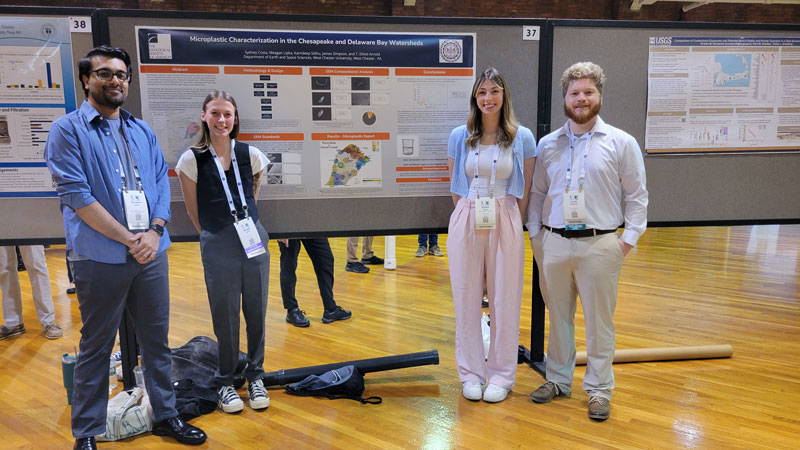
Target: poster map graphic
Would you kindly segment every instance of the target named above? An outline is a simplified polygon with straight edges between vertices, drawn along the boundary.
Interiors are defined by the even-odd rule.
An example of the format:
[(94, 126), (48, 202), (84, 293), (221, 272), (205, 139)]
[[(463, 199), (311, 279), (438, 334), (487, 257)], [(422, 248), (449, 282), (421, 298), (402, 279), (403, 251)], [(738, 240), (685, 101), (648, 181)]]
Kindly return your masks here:
[(68, 18), (48, 18), (44, 19), (4, 17), (3, 25), (0, 29), (0, 175), (0, 197), (53, 197), (57, 195), (44, 160), (44, 150), (51, 124), (59, 117), (75, 109), (75, 99), (70, 36)]
[[(177, 28), (157, 28), (142, 26), (136, 28), (143, 118), (154, 128), (168, 164), (173, 167), (184, 150), (198, 140), (201, 130), (200, 111), (204, 97), (212, 90), (226, 90), (236, 99), (240, 120), (239, 139), (260, 149), (269, 159), (260, 194), (261, 199), (302, 199), (336, 197), (409, 197), (450, 195), (447, 168), (447, 142), (451, 130), (467, 121), (471, 91), (475, 75), (475, 33), (405, 33)], [(171, 182), (173, 198), (181, 198), (179, 183), (173, 175)]]
[(648, 96), (645, 146), (647, 153), (699, 153), (722, 152), (795, 151), (800, 145), (800, 38), (660, 37), (650, 37), (648, 71)]

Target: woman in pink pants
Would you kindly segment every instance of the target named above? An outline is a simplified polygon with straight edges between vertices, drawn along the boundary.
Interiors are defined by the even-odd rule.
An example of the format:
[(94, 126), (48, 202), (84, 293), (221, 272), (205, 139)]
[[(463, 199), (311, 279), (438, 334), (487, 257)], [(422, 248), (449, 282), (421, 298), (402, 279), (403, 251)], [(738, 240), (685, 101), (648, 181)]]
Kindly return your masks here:
[[(451, 191), (455, 207), (449, 222), (447, 246), (456, 322), (455, 355), (464, 398), (476, 401), (498, 402), (504, 400), (515, 383), (517, 364), (519, 322), (524, 266), (524, 241), (522, 225), (535, 161), (535, 140), (531, 130), (519, 124), (514, 114), (507, 83), (496, 69), (489, 67), (478, 78), (474, 85), (470, 103), (470, 114), (467, 124), (452, 130), (448, 146), (448, 164), (451, 181)], [(480, 321), (484, 266), (490, 303), (491, 342), (488, 356), (485, 360)]]

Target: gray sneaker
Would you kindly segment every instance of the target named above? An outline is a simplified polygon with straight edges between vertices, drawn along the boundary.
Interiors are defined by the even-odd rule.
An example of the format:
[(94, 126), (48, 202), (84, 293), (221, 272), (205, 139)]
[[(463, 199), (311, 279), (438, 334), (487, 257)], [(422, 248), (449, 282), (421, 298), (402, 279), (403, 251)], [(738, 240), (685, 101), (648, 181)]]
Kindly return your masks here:
[(49, 322), (43, 325), (44, 334), (47, 339), (55, 339), (63, 337), (63, 330), (61, 326), (57, 323), (53, 322)]
[(429, 247), (428, 253), (432, 255), (439, 257), (444, 256), (444, 253), (443, 253), (438, 245), (433, 245)]
[(588, 408), (588, 414), (589, 418), (600, 421), (608, 419), (610, 415), (610, 401), (604, 397), (598, 396), (592, 396), (589, 401)]
[(424, 257), (427, 253), (427, 248), (423, 246), (419, 246), (416, 252), (415, 256), (418, 257)]
[(532, 393), (530, 395), (531, 401), (538, 403), (545, 403), (549, 402), (555, 398), (559, 396), (566, 396), (567, 394), (563, 393), (554, 382), (547, 381), (538, 388)]

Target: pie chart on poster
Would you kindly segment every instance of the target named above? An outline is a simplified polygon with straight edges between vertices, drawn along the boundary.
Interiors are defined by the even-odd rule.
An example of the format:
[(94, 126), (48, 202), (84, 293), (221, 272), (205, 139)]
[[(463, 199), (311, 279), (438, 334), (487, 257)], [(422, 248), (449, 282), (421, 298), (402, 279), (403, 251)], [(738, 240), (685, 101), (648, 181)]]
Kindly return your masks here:
[(364, 124), (368, 125), (372, 125), (375, 123), (376, 119), (376, 115), (371, 111), (366, 111), (362, 116), (362, 120)]

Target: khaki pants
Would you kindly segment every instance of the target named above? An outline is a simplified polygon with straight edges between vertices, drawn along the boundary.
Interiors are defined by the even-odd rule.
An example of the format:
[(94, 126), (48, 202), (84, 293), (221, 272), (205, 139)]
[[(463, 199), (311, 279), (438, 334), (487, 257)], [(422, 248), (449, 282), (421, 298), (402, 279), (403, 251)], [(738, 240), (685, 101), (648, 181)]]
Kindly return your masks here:
[[(359, 237), (347, 237), (347, 262), (358, 262), (359, 260), (357, 251), (358, 249), (358, 245)], [(372, 246), (374, 237), (372, 236), (360, 238), (363, 240), (362, 251), (362, 259), (366, 259), (370, 258), (374, 255)]]
[(614, 385), (612, 366), (615, 347), (615, 334), (613, 315), (616, 304), (618, 280), (624, 256), (618, 242), (618, 233), (610, 233), (592, 237), (568, 239), (542, 228), (530, 241), (540, 273), (540, 287), (550, 318), (546, 367), (546, 379), (557, 384), (564, 393), (571, 392), (576, 357), (574, 320), (577, 304), (577, 296), (580, 295), (585, 320), (586, 334), (587, 367), (582, 388), (591, 396), (598, 395), (610, 399)]

